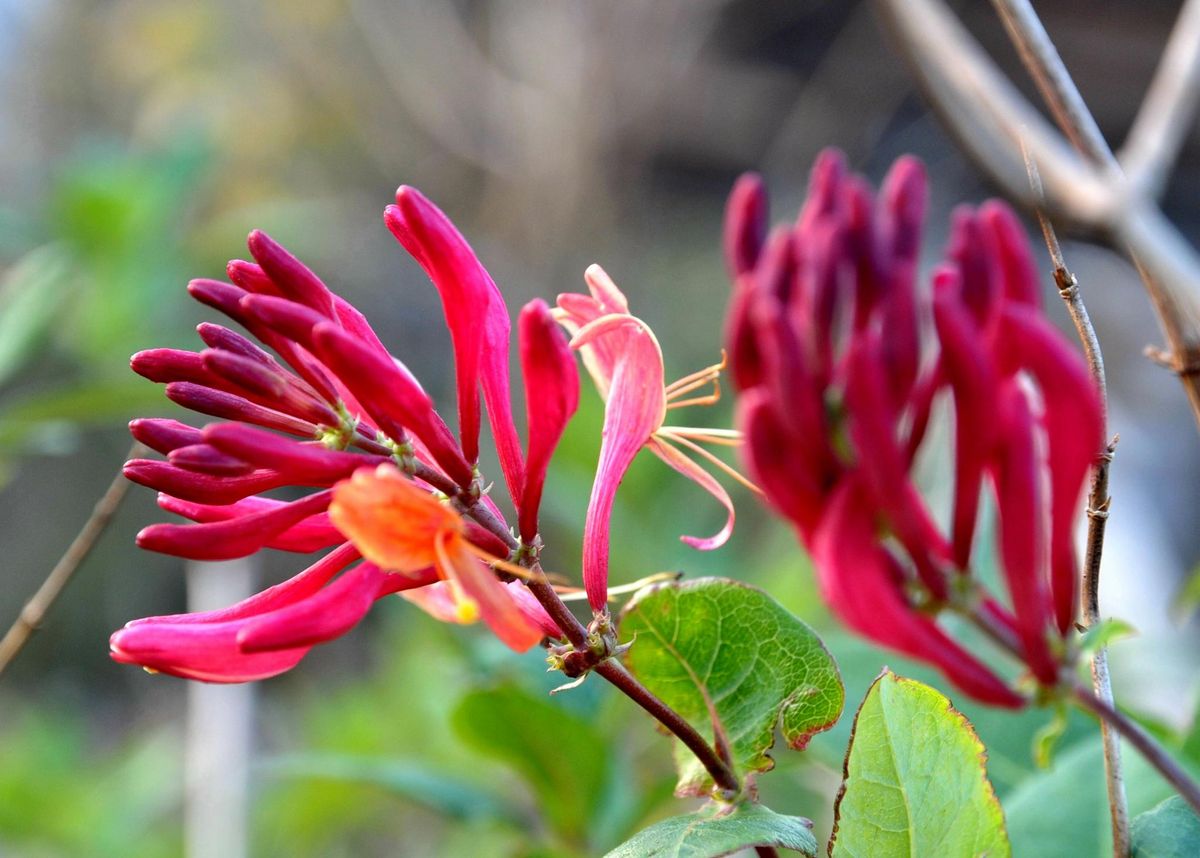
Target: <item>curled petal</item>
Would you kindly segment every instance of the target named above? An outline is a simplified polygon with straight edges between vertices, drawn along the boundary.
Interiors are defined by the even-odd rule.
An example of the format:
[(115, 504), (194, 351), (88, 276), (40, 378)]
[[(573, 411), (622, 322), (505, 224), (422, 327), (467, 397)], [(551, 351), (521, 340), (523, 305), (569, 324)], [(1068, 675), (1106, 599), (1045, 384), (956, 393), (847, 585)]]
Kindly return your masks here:
[(713, 536), (706, 538), (699, 538), (685, 535), (680, 537), (684, 543), (699, 550), (713, 550), (725, 544), (733, 531), (735, 520), (734, 506), (728, 494), (718, 481), (698, 464), (670, 444), (665, 438), (657, 437), (649, 441), (646, 447), (669, 466), (697, 484), (711, 495), (726, 509), (727, 517), (724, 526)]
[(399, 595), (438, 621), (448, 623), (465, 625), (474, 623), (479, 619), (478, 608), (474, 601), (463, 596), (461, 589), (455, 581), (441, 580), (435, 583), (409, 590), (402, 591)]
[(564, 636), (559, 627), (524, 583), (520, 581), (511, 581), (504, 584), (518, 608), (527, 619), (539, 628), (545, 636), (560, 639)]
[(453, 532), (439, 531), (434, 539), (438, 569), (449, 579), (461, 587), (463, 594), (476, 603), (480, 617), (501, 641), (515, 651), (522, 652), (537, 644), (544, 636), (542, 629), (528, 618), (518, 605), (510, 591), (497, 579), (495, 573), (466, 548), (461, 536)]
[(519, 317), (519, 339), (522, 373), (525, 380), (528, 438), (524, 487), (519, 502), (519, 527), (522, 538), (527, 542), (533, 541), (538, 529), (538, 512), (544, 483), (550, 460), (568, 422), (578, 407), (579, 395), (579, 377), (574, 358), (545, 303), (537, 299), (526, 305)]
[(585, 523), (583, 561), (583, 577), (590, 604), (595, 611), (606, 610), (610, 520), (617, 487), (637, 453), (661, 425), (665, 414), (664, 373), (661, 352), (650, 330), (638, 319), (625, 315), (609, 315), (590, 323), (574, 337), (571, 347), (582, 348), (607, 341), (620, 343), (620, 356), (615, 365), (606, 405), (600, 455)]
[(458, 514), (404, 477), (394, 465), (380, 465), (376, 470), (361, 470), (335, 487), (330, 513), (332, 521), (345, 536), (352, 541), (365, 558), (385, 570), (413, 574), (436, 564), (435, 536), (439, 533), (462, 533), (463, 525)]

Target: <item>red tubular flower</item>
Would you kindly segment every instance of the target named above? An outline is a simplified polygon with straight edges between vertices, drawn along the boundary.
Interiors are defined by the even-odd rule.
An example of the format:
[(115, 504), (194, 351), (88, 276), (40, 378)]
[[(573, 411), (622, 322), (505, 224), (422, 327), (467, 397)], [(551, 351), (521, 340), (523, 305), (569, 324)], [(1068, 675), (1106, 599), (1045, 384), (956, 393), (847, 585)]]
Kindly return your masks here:
[[(249, 248), (255, 262), (232, 261), (227, 269), (231, 282), (192, 280), (190, 294), (242, 325), (264, 347), (228, 328), (205, 322), (197, 330), (207, 348), (198, 353), (157, 348), (132, 357), (136, 372), (165, 385), (168, 397), (187, 408), (226, 421), (197, 429), (173, 420), (149, 418), (131, 422), (131, 433), (169, 461), (135, 460), (125, 465), (128, 478), (159, 491), (159, 505), (190, 523), (150, 525), (138, 535), (141, 548), (201, 560), (233, 559), (267, 548), (303, 553), (334, 549), (299, 575), (226, 610), (136, 620), (111, 637), (113, 659), (184, 677), (224, 683), (268, 677), (293, 667), (313, 645), (346, 633), (380, 597), (401, 591), (437, 617), (457, 622), (485, 621), (502, 641), (518, 651), (561, 632), (521, 581), (501, 582), (494, 569), (522, 572), (507, 562), (512, 538), (460, 515), (477, 503), (507, 527), (495, 502), (480, 493), (478, 389), (482, 388), (524, 543), (538, 545), (538, 509), (549, 460), (578, 402), (578, 379), (573, 358), (545, 303), (533, 301), (521, 314), (520, 341), (529, 423), (528, 472), (516, 436), (509, 399), (509, 319), (501, 295), (460, 234), (437, 208), (413, 189), (402, 188), (386, 222), (432, 277), (443, 298), (458, 367), (461, 443), (455, 439), (418, 381), (381, 343), (365, 318), (284, 248), (261, 232), (250, 233)], [(320, 489), (288, 502), (258, 495), (284, 487)]]
[[(934, 272), (931, 295), (916, 289), (917, 256), (926, 201), (925, 171), (917, 160), (903, 157), (892, 167), (876, 200), (863, 180), (848, 174), (840, 154), (826, 151), (814, 166), (810, 192), (798, 222), (766, 237), (766, 194), (756, 176), (739, 179), (726, 210), (725, 246), (734, 285), (727, 335), (749, 468), (773, 507), (793, 523), (814, 559), (823, 595), (844, 622), (868, 638), (935, 665), (964, 692), (998, 706), (1020, 706), (1024, 699), (936, 624), (938, 608), (974, 606), (1011, 639), (1036, 681), (1050, 686), (1058, 681), (1064, 637), (1076, 616), (1077, 562), (1071, 533), (1087, 473), (1101, 444), (1100, 400), (1081, 356), (1041, 315), (1037, 269), (1017, 218), (1000, 202), (956, 210), (946, 261)], [(912, 468), (937, 398), (952, 401), (955, 432), (953, 504), (946, 534), (916, 487)], [(998, 549), (1009, 599), (1006, 607), (969, 576), (982, 491), (992, 489), (998, 512)]]

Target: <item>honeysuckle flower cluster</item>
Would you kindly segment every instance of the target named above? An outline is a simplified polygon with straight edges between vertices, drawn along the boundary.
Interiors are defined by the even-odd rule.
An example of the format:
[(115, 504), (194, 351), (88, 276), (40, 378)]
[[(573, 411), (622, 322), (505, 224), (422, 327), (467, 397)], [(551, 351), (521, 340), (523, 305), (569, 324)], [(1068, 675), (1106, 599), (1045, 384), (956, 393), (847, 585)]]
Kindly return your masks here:
[[(896, 161), (877, 196), (862, 178), (849, 174), (839, 153), (826, 151), (817, 161), (799, 220), (767, 233), (767, 196), (757, 176), (740, 178), (727, 205), (725, 249), (735, 284), (727, 340), (750, 472), (776, 509), (793, 523), (812, 556), (824, 597), (841, 620), (869, 639), (936, 666), (960, 689), (989, 704), (1016, 707), (1026, 700), (938, 624), (939, 609), (949, 606), (978, 614), (1016, 641), (1029, 672), (1042, 686), (1056, 685), (1077, 606), (1077, 562), (1071, 533), (1090, 466), (1101, 447), (1101, 402), (1082, 357), (1042, 315), (1037, 271), (1020, 223), (1005, 205), (995, 201), (956, 210), (947, 255), (934, 271), (929, 292), (917, 289), (918, 259), (927, 195), (925, 169), (912, 157)], [(914, 462), (926, 439), (932, 409), (940, 399), (952, 403), (954, 492), (948, 527), (941, 526), (913, 479)], [(993, 495), (1007, 603), (986, 592), (971, 569), (983, 492)]]
[[(680, 398), (716, 380), (721, 366), (711, 367), (666, 387), (659, 343), (645, 323), (629, 314), (624, 296), (598, 267), (587, 273), (591, 295), (559, 295), (557, 310), (535, 299), (518, 316), (518, 345), (525, 390), (527, 437), (523, 450), (512, 413), (509, 371), (510, 319), (500, 292), (462, 235), (436, 206), (412, 188), (402, 187), (385, 213), (386, 226), (424, 269), (440, 293), (454, 351), (459, 432), (456, 438), (412, 373), (384, 347), (364, 317), (280, 245), (259, 231), (249, 235), (250, 262), (234, 260), (227, 267), (229, 282), (196, 279), (188, 285), (192, 296), (238, 323), (259, 342), (217, 324), (200, 324), (201, 352), (156, 348), (133, 356), (133, 370), (165, 385), (170, 400), (220, 421), (199, 429), (171, 419), (133, 420), (131, 433), (167, 460), (137, 459), (125, 465), (128, 478), (159, 491), (159, 506), (192, 522), (150, 525), (138, 535), (140, 547), (196, 560), (228, 560), (268, 548), (299, 553), (332, 550), (296, 576), (224, 610), (147, 618), (130, 622), (110, 639), (114, 659), (187, 678), (227, 683), (260, 679), (289, 670), (315, 645), (345, 634), (383, 596), (399, 593), (441, 620), (464, 623), (481, 619), (507, 646), (519, 651), (563, 633), (520, 578), (540, 575), (538, 509), (551, 457), (579, 401), (579, 379), (572, 348), (580, 351), (606, 402), (603, 444), (585, 530), (584, 575), (588, 599), (601, 620), (607, 619), (608, 523), (617, 486), (636, 453), (645, 446), (717, 497), (728, 511), (728, 524), (712, 539), (684, 538), (700, 549), (721, 545), (734, 525), (732, 503), (718, 483), (675, 446), (688, 448), (729, 469), (696, 441), (733, 442), (735, 432), (663, 427), (668, 408), (710, 402), (716, 395)], [(515, 530), (487, 492), (477, 467), (481, 429), (481, 391), (509, 498), (516, 512)], [(267, 497), (264, 493), (286, 488), (317, 489), (294, 501)], [(559, 323), (575, 335), (568, 346)]]

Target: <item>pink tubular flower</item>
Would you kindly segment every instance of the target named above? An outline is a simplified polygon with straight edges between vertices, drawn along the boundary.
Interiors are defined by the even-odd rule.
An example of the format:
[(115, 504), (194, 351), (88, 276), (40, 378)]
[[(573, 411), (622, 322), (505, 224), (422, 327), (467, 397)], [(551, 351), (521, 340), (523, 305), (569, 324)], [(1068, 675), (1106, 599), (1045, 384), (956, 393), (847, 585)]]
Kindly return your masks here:
[[(725, 246), (734, 286), (727, 336), (750, 470), (774, 508), (791, 521), (812, 554), (822, 592), (833, 610), (853, 629), (879, 643), (933, 664), (964, 692), (993, 705), (1019, 707), (1025, 700), (935, 622), (939, 608), (976, 609), (1013, 640), (1033, 677), (1044, 686), (1056, 684), (1077, 602), (1077, 562), (1071, 534), (1083, 486), (1101, 440), (1101, 405), (1082, 358), (1041, 314), (1037, 270), (1018, 220), (998, 201), (956, 211), (947, 258), (933, 273), (931, 295), (917, 291), (917, 260), (926, 201), (925, 169), (914, 158), (901, 158), (889, 172), (877, 199), (862, 178), (848, 174), (840, 153), (825, 152), (814, 166), (810, 192), (797, 223), (766, 235), (767, 197), (757, 176), (739, 179), (727, 208)], [(913, 469), (936, 399), (952, 403), (954, 426), (954, 490), (948, 528), (944, 530), (914, 483)], [(970, 575), (981, 493), (990, 488), (998, 513), (997, 543), (1008, 599), (1004, 605)]]
[[(733, 504), (723, 486), (679, 447), (697, 454), (754, 490), (754, 486), (697, 442), (731, 445), (740, 441), (737, 431), (664, 426), (669, 409), (716, 402), (716, 380), (725, 363), (710, 366), (666, 386), (663, 358), (658, 341), (647, 324), (629, 313), (626, 298), (600, 266), (592, 265), (584, 275), (591, 295), (568, 293), (559, 296), (556, 318), (573, 336), (570, 346), (578, 350), (606, 405), (602, 445), (585, 524), (583, 563), (584, 586), (594, 612), (606, 608), (609, 552), (609, 525), (617, 487), (638, 452), (645, 446), (676, 471), (697, 483), (720, 502), (727, 512), (726, 524), (712, 537), (681, 536), (683, 542), (698, 549), (709, 550), (723, 545), (732, 533), (735, 517)], [(711, 383), (715, 393), (689, 398), (685, 396)]]
[[(160, 507), (191, 522), (151, 525), (137, 536), (142, 548), (198, 560), (232, 559), (266, 548), (302, 553), (333, 549), (293, 578), (222, 611), (137, 619), (111, 636), (112, 658), (183, 677), (218, 682), (250, 681), (288, 671), (312, 646), (344, 634), (383, 596), (400, 592), (441, 620), (460, 622), (484, 621), (503, 642), (520, 651), (561, 632), (522, 582), (497, 579), (495, 569), (522, 572), (507, 562), (511, 553), (538, 545), (538, 509), (549, 460), (578, 402), (578, 376), (572, 355), (546, 304), (534, 300), (521, 312), (518, 336), (527, 397), (528, 450), (520, 448), (511, 411), (508, 370), (510, 320), (500, 293), (462, 236), (439, 209), (413, 189), (402, 187), (384, 216), (388, 226), (428, 273), (441, 294), (455, 353), (460, 432), (457, 440), (409, 369), (387, 351), (362, 315), (276, 242), (257, 231), (248, 240), (254, 262), (231, 261), (227, 281), (195, 280), (190, 294), (243, 326), (255, 340), (209, 322), (197, 329), (207, 348), (199, 352), (155, 348), (132, 357), (134, 371), (165, 386), (169, 399), (220, 421), (198, 429), (173, 420), (149, 418), (131, 422), (132, 435), (168, 460), (133, 460), (124, 469), (129, 479), (158, 490)], [(481, 388), (523, 541), (515, 543), (497, 506), (481, 490), (476, 465), (479, 447)], [(289, 487), (316, 489), (294, 501), (263, 497), (262, 492)], [(489, 530), (473, 518), (496, 522)]]

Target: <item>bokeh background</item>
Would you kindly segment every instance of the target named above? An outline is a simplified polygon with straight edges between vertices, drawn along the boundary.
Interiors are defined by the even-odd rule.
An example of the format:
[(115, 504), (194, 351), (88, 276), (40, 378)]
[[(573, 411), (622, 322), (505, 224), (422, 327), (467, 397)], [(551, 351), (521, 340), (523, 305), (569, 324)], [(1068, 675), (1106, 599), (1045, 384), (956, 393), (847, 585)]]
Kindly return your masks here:
[[(670, 377), (715, 360), (728, 290), (719, 244), (723, 198), (741, 170), (763, 171), (779, 218), (796, 211), (814, 154), (835, 144), (874, 182), (902, 151), (922, 156), (934, 181), (926, 265), (941, 251), (949, 209), (993, 192), (927, 112), (868, 5), (820, 0), (664, 0), (483, 2), (86, 0), (0, 0), (0, 626), (7, 627), (89, 513), (129, 446), (123, 424), (134, 415), (181, 416), (155, 386), (129, 373), (127, 356), (152, 345), (196, 346), (195, 323), (213, 318), (183, 292), (189, 277), (220, 277), (254, 226), (274, 234), (359, 307), (441, 402), (452, 403), (452, 357), (433, 288), (382, 226), (381, 213), (399, 183), (416, 184), (459, 223), (513, 307), (581, 287), (584, 266), (601, 261), (663, 342)], [(316, 650), (291, 674), (224, 697), (190, 694), (186, 683), (110, 663), (106, 636), (133, 617), (184, 610), (188, 596), (181, 562), (136, 551), (135, 531), (160, 518), (150, 491), (136, 488), (42, 629), (0, 681), (0, 856), (149, 856), (596, 855), (682, 805), (673, 798), (669, 745), (637, 711), (594, 681), (553, 699), (540, 655), (514, 659), (479, 630), (441, 627), (399, 599), (383, 601), (351, 636)], [(1110, 368), (1113, 429), (1120, 431), (1104, 577), (1104, 606), (1139, 630), (1113, 650), (1117, 697), (1173, 741), (1189, 736), (1196, 695), (1196, 646), (1186, 585), (1200, 549), (1196, 512), (1200, 441), (1175, 379), (1140, 356), (1159, 336), (1134, 272), (1111, 252), (1069, 240), (1066, 258), (1081, 280)], [(883, 664), (929, 679), (927, 672), (847, 637), (819, 605), (808, 564), (788, 533), (742, 492), (736, 536), (716, 554), (693, 553), (674, 538), (720, 524), (719, 508), (651, 458), (637, 461), (617, 501), (615, 576), (628, 580), (663, 569), (730, 575), (763, 585), (827, 637), (854, 705)], [(994, 714), (957, 700), (979, 728), (1019, 855), (1104, 854), (1106, 814), (1093, 726), (1073, 716), (1048, 771), (1035, 766), (1031, 746), (1054, 713)], [(1178, 4), (1121, 0), (1046, 3), (1038, 8), (1112, 143), (1128, 129)], [(548, 568), (574, 571), (599, 436), (600, 402), (586, 386), (582, 406), (553, 468), (545, 505)], [(783, 750), (761, 790), (774, 809), (809, 816), (827, 834), (850, 718), (800, 756)], [(1193, 136), (1173, 177), (1165, 209), (1192, 239), (1200, 236), (1200, 151)], [(212, 570), (208, 598), (281, 579), (304, 561), (271, 555), (243, 570)], [(972, 29), (1025, 90), (1030, 89), (986, 4), (960, 4)], [(1130, 789), (1135, 812), (1165, 796), (1165, 786), (1131, 762)], [(204, 570), (194, 571), (191, 599), (205, 599)], [(729, 422), (728, 403), (697, 421)]]

